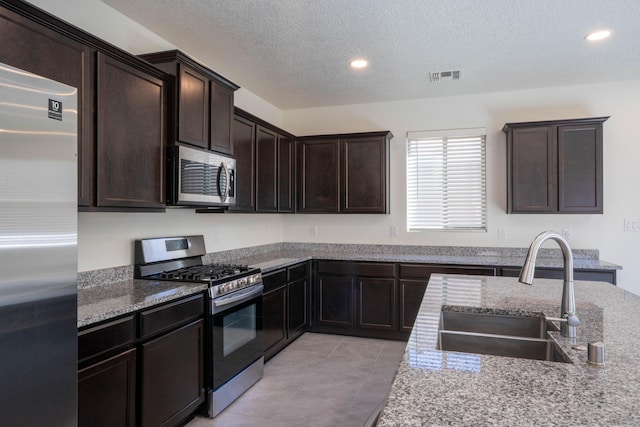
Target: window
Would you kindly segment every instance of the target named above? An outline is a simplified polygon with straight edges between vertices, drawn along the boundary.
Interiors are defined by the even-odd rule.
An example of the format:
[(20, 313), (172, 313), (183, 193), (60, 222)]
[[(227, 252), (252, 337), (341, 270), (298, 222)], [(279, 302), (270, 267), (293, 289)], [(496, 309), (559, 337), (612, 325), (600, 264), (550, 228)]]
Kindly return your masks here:
[(486, 129), (462, 129), (427, 132), (408, 132), (407, 159), (407, 222), (409, 231), (432, 230), (475, 230), (486, 231), (486, 178), (485, 153)]

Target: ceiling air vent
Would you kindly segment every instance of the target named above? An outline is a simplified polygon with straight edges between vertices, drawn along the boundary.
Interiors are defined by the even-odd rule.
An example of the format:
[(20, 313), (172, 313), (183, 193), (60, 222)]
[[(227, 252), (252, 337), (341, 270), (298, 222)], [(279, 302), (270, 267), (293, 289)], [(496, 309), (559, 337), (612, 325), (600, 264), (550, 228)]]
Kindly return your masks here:
[(431, 82), (438, 82), (446, 80), (458, 80), (462, 78), (462, 70), (451, 70), (453, 71), (430, 72), (429, 77)]

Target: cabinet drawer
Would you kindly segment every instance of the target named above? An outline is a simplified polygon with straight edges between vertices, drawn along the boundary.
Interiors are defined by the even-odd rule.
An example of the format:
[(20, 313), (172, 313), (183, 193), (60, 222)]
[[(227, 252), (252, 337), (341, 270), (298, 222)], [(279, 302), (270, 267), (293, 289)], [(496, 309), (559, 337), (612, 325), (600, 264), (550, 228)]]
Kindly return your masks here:
[(289, 275), (288, 280), (290, 282), (309, 277), (308, 276), (308, 270), (309, 263), (305, 261), (305, 263), (297, 266), (291, 267), (288, 270)]
[(264, 293), (265, 293), (286, 285), (287, 279), (287, 273), (285, 269), (283, 269), (263, 276), (262, 281), (263, 279)]
[[(595, 281), (601, 281), (616, 284), (616, 274), (615, 270), (582, 270), (574, 269), (574, 280)], [(558, 279), (562, 280), (564, 277), (564, 270), (559, 268), (558, 269), (546, 268), (536, 268), (534, 277), (539, 278)], [(501, 275), (509, 277), (518, 277), (522, 268), (504, 267), (501, 270)]]
[(90, 357), (96, 356), (111, 350), (127, 346), (133, 343), (135, 339), (135, 328), (134, 315), (80, 331), (78, 334), (78, 360), (82, 361)]
[(375, 277), (395, 277), (395, 264), (391, 263), (379, 263), (357, 262), (344, 262), (320, 261), (318, 264), (318, 273), (323, 273), (343, 275), (349, 275)]
[(198, 295), (152, 309), (141, 312), (140, 317), (140, 331), (142, 340), (151, 336), (180, 326), (203, 316), (204, 306), (203, 293)]
[(399, 268), (399, 277), (404, 278), (428, 279), (431, 274), (454, 274), (475, 275), (496, 276), (495, 268), (491, 267), (480, 267), (451, 265), (431, 265), (427, 264), (423, 265), (415, 264), (401, 264)]

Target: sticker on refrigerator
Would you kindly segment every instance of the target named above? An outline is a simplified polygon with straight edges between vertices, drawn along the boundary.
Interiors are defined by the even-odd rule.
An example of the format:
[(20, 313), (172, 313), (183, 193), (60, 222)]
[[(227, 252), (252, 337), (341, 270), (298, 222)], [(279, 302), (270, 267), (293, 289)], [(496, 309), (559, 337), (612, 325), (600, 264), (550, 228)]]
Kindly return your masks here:
[(62, 121), (62, 102), (51, 99), (49, 99), (48, 106), (48, 118), (57, 120)]

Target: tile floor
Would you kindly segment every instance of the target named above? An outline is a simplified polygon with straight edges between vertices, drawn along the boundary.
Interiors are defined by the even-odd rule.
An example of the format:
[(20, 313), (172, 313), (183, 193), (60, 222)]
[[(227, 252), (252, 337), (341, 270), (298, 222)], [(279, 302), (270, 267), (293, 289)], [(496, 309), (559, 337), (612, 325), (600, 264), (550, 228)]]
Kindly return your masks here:
[(305, 333), (266, 364), (263, 378), (215, 419), (196, 417), (186, 427), (226, 427), (230, 426), (291, 427), (295, 426), (314, 427), (337, 427), (362, 426), (374, 409), (385, 400), (406, 346), (405, 342), (372, 339), (313, 333)]

